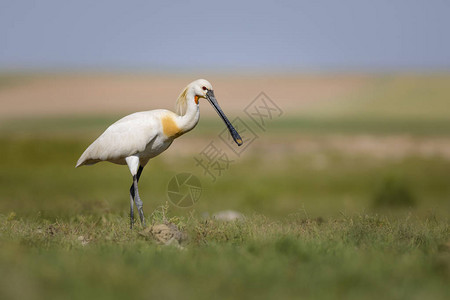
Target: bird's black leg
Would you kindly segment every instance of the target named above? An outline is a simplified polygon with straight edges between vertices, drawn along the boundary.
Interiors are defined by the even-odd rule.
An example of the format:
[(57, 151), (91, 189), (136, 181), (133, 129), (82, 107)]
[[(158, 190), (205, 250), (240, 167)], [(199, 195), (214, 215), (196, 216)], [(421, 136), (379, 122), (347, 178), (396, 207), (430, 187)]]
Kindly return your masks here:
[[(138, 173), (134, 176), (133, 177), (133, 182), (130, 188), (130, 228), (131, 230), (134, 222), (133, 199), (136, 203), (136, 205), (138, 209), (141, 221), (141, 222), (145, 228), (145, 221), (143, 211), (143, 204), (141, 200), (140, 199), (138, 192), (136, 194), (134, 190), (138, 191), (137, 184), (139, 181), (143, 168), (142, 166), (139, 166)], [(135, 193), (137, 196), (137, 198), (135, 198)]]

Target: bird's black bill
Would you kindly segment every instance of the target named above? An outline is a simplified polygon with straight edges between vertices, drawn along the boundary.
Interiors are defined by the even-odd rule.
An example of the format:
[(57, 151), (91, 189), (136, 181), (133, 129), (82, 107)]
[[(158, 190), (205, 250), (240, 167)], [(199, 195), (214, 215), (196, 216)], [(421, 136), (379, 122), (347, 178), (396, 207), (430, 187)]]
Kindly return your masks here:
[(216, 99), (212, 90), (208, 90), (206, 97), (219, 115), (222, 118), (226, 125), (231, 135), (238, 146), (241, 146), (243, 143), (242, 139), (223, 112), (218, 103)]

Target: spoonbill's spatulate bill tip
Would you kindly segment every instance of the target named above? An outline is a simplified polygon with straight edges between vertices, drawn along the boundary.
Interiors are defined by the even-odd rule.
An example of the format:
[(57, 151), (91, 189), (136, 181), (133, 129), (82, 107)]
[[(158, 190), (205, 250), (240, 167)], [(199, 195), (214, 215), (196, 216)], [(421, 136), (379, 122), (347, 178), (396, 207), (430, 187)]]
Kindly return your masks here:
[(145, 221), (142, 202), (138, 190), (138, 183), (143, 169), (150, 159), (165, 151), (172, 143), (174, 139), (193, 129), (197, 125), (199, 118), (199, 99), (203, 98), (208, 100), (225, 123), (233, 139), (239, 147), (243, 141), (220, 107), (216, 99), (211, 84), (206, 80), (200, 79), (188, 84), (177, 99), (177, 114), (167, 110), (161, 109), (134, 113), (119, 120), (110, 126), (86, 149), (77, 162), (76, 167), (94, 164), (101, 161), (107, 161), (118, 164), (127, 165), (133, 177), (133, 182), (130, 189), (130, 229), (134, 224), (133, 200), (137, 207), (142, 225), (145, 226)]

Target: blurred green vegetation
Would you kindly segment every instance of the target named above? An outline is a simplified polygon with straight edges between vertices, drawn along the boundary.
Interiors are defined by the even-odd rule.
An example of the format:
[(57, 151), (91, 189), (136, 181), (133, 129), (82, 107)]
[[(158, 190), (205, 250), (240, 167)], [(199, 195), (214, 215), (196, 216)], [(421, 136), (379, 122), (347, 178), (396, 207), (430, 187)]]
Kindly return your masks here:
[(379, 207), (393, 208), (400, 207), (411, 207), (415, 206), (416, 202), (416, 197), (410, 184), (404, 180), (400, 178), (391, 177), (387, 177), (380, 185), (377, 191), (374, 196), (373, 203), (374, 201), (374, 206)]
[[(450, 136), (450, 119), (427, 119), (423, 120), (410, 118), (403, 119), (367, 117), (355, 116), (331, 117), (319, 116), (315, 117), (290, 114), (279, 119), (270, 121), (266, 135), (276, 134), (289, 135), (300, 133), (305, 134), (365, 134), (386, 135), (397, 134), (417, 136)], [(76, 137), (96, 137), (111, 124), (123, 116), (119, 115), (106, 116), (100, 116), (76, 117), (77, 116), (20, 119), (7, 120), (0, 122), (0, 134), (4, 136), (32, 135), (51, 136), (72, 135)], [(198, 126), (188, 135), (201, 136), (215, 136), (224, 129), (223, 123), (217, 117), (201, 118)], [(244, 114), (240, 116), (253, 130), (258, 131), (256, 126)]]
[[(280, 157), (271, 159), (264, 154), (256, 153), (235, 159), (228, 169), (214, 182), (196, 164), (193, 155), (161, 156), (153, 159), (145, 169), (140, 182), (140, 192), (145, 202), (146, 210), (151, 211), (167, 200), (167, 184), (174, 175), (181, 172), (189, 172), (199, 177), (203, 185), (203, 196), (192, 209), (200, 213), (228, 209), (233, 209), (247, 213), (255, 212), (278, 218), (294, 211), (307, 211), (312, 217), (336, 215), (343, 211), (360, 212), (372, 208), (372, 202), (386, 176), (396, 176), (409, 183), (417, 200), (416, 206), (409, 208), (422, 215), (434, 211), (439, 214), (450, 211), (450, 187), (448, 180), (450, 161), (444, 158), (436, 157), (405, 156), (395, 160), (383, 159), (369, 159), (364, 155), (348, 154), (325, 149), (318, 152), (299, 155), (282, 153)], [(126, 167), (105, 163), (74, 169), (75, 162), (90, 141), (65, 138), (19, 138), (5, 137), (0, 139), (1, 146), (0, 151), (0, 191), (1, 195), (0, 212), (13, 211), (20, 214), (32, 215), (39, 211), (47, 217), (54, 219), (69, 217), (75, 214), (87, 214), (100, 215), (106, 212), (112, 212), (125, 216), (128, 212), (128, 189), (132, 180)], [(206, 138), (199, 146), (199, 152), (209, 142)], [(191, 211), (179, 210), (180, 215)]]

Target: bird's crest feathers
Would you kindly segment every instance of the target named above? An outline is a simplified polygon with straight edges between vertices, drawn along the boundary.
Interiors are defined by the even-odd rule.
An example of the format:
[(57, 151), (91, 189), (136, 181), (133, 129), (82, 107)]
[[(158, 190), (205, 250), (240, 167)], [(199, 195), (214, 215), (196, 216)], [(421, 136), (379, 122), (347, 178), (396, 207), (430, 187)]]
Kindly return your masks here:
[(189, 86), (189, 85), (185, 87), (185, 88), (181, 93), (178, 98), (176, 102), (176, 110), (177, 114), (182, 115), (183, 115), (186, 113), (187, 103), (187, 94)]

